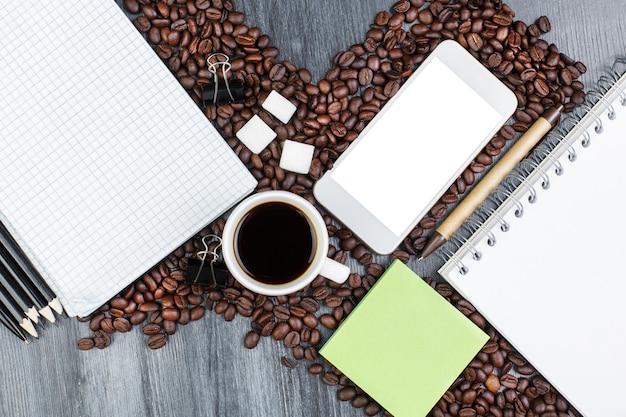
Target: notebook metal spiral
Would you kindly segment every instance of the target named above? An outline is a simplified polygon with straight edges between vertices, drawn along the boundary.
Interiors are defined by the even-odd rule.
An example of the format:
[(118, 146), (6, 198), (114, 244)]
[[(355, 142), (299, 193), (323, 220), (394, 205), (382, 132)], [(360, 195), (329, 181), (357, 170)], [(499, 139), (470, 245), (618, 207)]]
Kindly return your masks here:
[(513, 209), (515, 217), (523, 217), (525, 204), (533, 204), (538, 200), (536, 188), (550, 189), (550, 175), (563, 175), (567, 169), (563, 162), (565, 158), (570, 162), (576, 162), (577, 151), (574, 145), (578, 142), (583, 149), (592, 146), (591, 129), (597, 134), (602, 134), (604, 128), (601, 116), (606, 114), (609, 121), (626, 115), (619, 115), (615, 103), (626, 108), (626, 57), (621, 57), (616, 59), (610, 69), (597, 80), (593, 88), (586, 90), (586, 101), (574, 109), (572, 113), (563, 118), (558, 127), (536, 146), (529, 156), (520, 163), (491, 194), (488, 198), (466, 221), (459, 231), (441, 248), (439, 256), (447, 263), (453, 263), (461, 275), (467, 274), (470, 268), (464, 261), (468, 254), (476, 261), (480, 261), (482, 254), (475, 243), (480, 239), (486, 238), (489, 246), (497, 245), (496, 237), (492, 230), (499, 229), (506, 233), (510, 228), (505, 216)]

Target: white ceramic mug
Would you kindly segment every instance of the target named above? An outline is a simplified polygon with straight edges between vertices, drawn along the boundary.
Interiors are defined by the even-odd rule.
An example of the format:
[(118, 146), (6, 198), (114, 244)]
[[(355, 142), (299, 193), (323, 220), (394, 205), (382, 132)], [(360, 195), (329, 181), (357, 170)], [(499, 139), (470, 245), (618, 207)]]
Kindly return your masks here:
[[(257, 293), (271, 296), (291, 294), (305, 287), (319, 275), (342, 284), (348, 277), (350, 272), (347, 266), (327, 257), (329, 243), (326, 225), (321, 215), (313, 205), (303, 198), (293, 193), (285, 191), (266, 191), (250, 196), (237, 205), (228, 218), (222, 234), (222, 251), (225, 263), (232, 275), (245, 287)], [(287, 282), (277, 284), (264, 282), (257, 279), (250, 273), (239, 256), (237, 240), (242, 223), (248, 216), (261, 206), (268, 203), (281, 203), (289, 205), (305, 217), (312, 231), (313, 242), (308, 265), (304, 271)]]

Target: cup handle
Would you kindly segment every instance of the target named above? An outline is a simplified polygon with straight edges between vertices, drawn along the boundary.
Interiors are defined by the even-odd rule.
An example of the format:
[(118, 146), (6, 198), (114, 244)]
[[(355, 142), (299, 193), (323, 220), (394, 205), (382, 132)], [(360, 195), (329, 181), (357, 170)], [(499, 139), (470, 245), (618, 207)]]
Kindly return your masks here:
[(350, 273), (350, 269), (345, 265), (334, 260), (329, 258), (326, 258), (319, 273), (321, 275), (329, 279), (338, 283), (342, 283), (346, 281)]

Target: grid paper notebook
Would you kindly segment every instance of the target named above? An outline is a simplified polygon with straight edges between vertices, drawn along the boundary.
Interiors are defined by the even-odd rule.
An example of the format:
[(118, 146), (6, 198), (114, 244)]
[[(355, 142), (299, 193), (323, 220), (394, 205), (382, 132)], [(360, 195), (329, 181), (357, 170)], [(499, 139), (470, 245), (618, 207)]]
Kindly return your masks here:
[(254, 189), (256, 183), (254, 179), (114, 1), (45, 2), (29, 0), (20, 2), (21, 8), (7, 7), (0, 16), (0, 115), (0, 217), (61, 300), (68, 315), (87, 316)]
[[(485, 208), (472, 219), (481, 226), (470, 239), (457, 250), (440, 270), (441, 274), (489, 320), (545, 378), (586, 417), (626, 417), (624, 397), (626, 390), (626, 310), (623, 305), (626, 294), (623, 239), (626, 234), (626, 223), (622, 194), (626, 148), (626, 61), (617, 61), (612, 71), (600, 79), (595, 90), (588, 91), (589, 100), (575, 117), (563, 119), (558, 130), (543, 143), (494, 196), (510, 195), (491, 217)], [(505, 233), (500, 230), (505, 221), (511, 229)], [(477, 252), (483, 254), (479, 262), (472, 259)], [(528, 198), (535, 195), (536, 203), (528, 204)], [(489, 246), (488, 238), (495, 239), (495, 246)], [(514, 177), (525, 178), (521, 185)], [(554, 174), (558, 167), (563, 175)], [(523, 216), (515, 216), (522, 209)]]

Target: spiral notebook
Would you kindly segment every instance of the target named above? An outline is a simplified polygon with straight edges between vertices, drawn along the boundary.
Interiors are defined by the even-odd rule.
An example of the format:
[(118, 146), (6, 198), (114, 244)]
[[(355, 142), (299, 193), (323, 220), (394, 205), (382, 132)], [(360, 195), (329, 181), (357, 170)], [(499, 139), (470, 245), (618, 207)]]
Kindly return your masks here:
[(626, 61), (618, 59), (610, 72), (599, 80), (596, 89), (588, 92), (588, 100), (575, 115), (562, 120), (560, 127), (536, 149), (464, 225), (469, 239), (458, 238), (443, 250), (448, 252), (446, 264), (438, 272), (478, 309), (554, 387), (584, 415), (590, 417), (624, 417), (626, 413), (626, 310), (623, 305), (626, 294), (623, 242), (626, 231), (626, 213), (623, 208), (624, 160), (626, 153)]
[(29, 0), (20, 2), (20, 8), (6, 7), (0, 18), (0, 77), (2, 84), (0, 91), (0, 218), (58, 296), (68, 315), (86, 316), (139, 277), (214, 219), (254, 189), (256, 181), (114, 1), (45, 2)]

